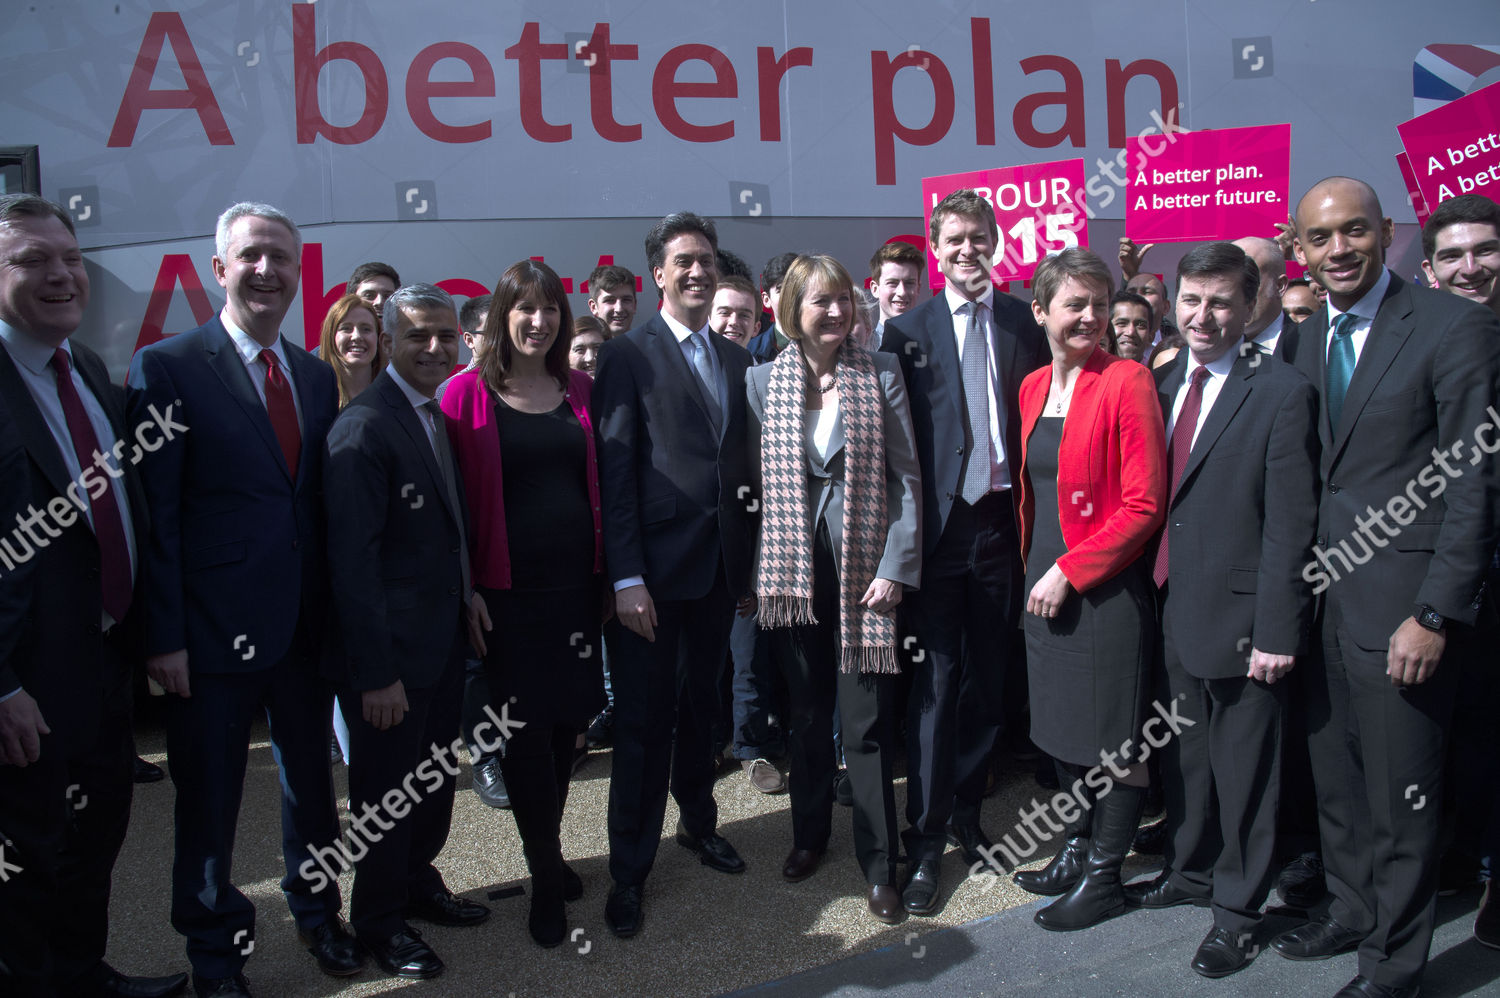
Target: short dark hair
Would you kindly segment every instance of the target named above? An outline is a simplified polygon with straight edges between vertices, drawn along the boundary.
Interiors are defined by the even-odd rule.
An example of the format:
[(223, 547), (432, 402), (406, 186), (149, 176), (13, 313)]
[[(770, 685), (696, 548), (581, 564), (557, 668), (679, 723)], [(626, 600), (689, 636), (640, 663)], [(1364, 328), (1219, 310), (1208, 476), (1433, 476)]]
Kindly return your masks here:
[(1253, 306), (1260, 283), (1259, 268), (1255, 261), (1244, 250), (1230, 242), (1216, 241), (1197, 246), (1182, 257), (1177, 266), (1176, 277), (1180, 291), (1183, 277), (1224, 276), (1240, 276), (1241, 286), (1246, 306)]
[(483, 332), (490, 345), (480, 362), (479, 371), (486, 386), (498, 391), (504, 387), (512, 365), (514, 349), (508, 334), (508, 314), (518, 301), (528, 296), (534, 296), (538, 304), (555, 304), (559, 310), (559, 330), (544, 359), (545, 368), (563, 390), (567, 390), (570, 366), (568, 360), (573, 327), (573, 319), (568, 297), (557, 274), (544, 262), (527, 259), (513, 264), (496, 281), (492, 305), (487, 317)]
[(884, 263), (892, 263), (915, 266), (920, 273), (925, 264), (925, 258), (919, 250), (909, 243), (899, 240), (894, 240), (879, 247), (870, 260), (870, 279), (878, 280)]
[(588, 279), (588, 296), (590, 300), (597, 301), (600, 293), (625, 286), (633, 296), (636, 292), (636, 277), (630, 270), (624, 267), (610, 264), (598, 266), (591, 273)]
[(1044, 310), (1048, 309), (1054, 296), (1067, 279), (1093, 280), (1103, 284), (1107, 296), (1113, 293), (1113, 277), (1104, 261), (1092, 251), (1075, 247), (1071, 247), (1044, 259), (1037, 265), (1031, 280), (1034, 297)]
[(469, 298), (459, 310), (459, 318), (461, 330), (468, 333), (482, 333), (481, 324), (481, 317), (489, 311), (494, 297), (488, 293)]
[(717, 253), (718, 245), (716, 229), (713, 221), (691, 212), (674, 212), (663, 217), (650, 228), (644, 242), (648, 264), (653, 271), (664, 264), (666, 244), (685, 233), (699, 233), (708, 241), (712, 249)]
[(457, 313), (451, 294), (433, 284), (419, 283), (397, 288), (386, 300), (382, 306), (381, 329), (393, 333), (404, 310), (420, 310), (443, 309)]
[(1500, 206), (1487, 197), (1474, 194), (1465, 194), (1441, 201), (1422, 230), (1422, 243), (1425, 259), (1430, 261), (1435, 253), (1438, 234), (1449, 226), (1466, 223), (1489, 224), (1500, 234)]
[(369, 261), (361, 264), (355, 268), (347, 284), (347, 293), (357, 293), (359, 285), (372, 278), (382, 276), (391, 280), (396, 288), (400, 288), (403, 284), (396, 270), (388, 264), (377, 261)]
[(607, 325), (592, 314), (581, 313), (573, 318), (572, 331), (574, 336), (585, 333), (594, 333), (600, 336), (603, 341), (611, 338), (610, 330)]
[(737, 275), (731, 275), (719, 279), (716, 290), (732, 290), (747, 294), (758, 301), (758, 294), (752, 282), (748, 277)]
[(783, 283), (787, 272), (800, 255), (794, 252), (787, 252), (772, 257), (766, 264), (761, 273), (761, 288), (766, 291)]
[(27, 217), (44, 218), (50, 216), (59, 219), (71, 235), (76, 236), (75, 226), (69, 214), (60, 206), (38, 195), (29, 193), (0, 194), (0, 223), (7, 222), (14, 218)]
[(1152, 314), (1151, 304), (1148, 300), (1132, 291), (1121, 289), (1110, 298), (1109, 307), (1112, 315), (1115, 306), (1119, 304), (1127, 304), (1145, 308), (1147, 312), (1148, 322)]
[(998, 250), (998, 227), (993, 207), (990, 202), (971, 188), (962, 188), (947, 195), (933, 208), (929, 228), (929, 241), (936, 248), (940, 231), (948, 215), (956, 215), (985, 223)]
[(753, 272), (747, 263), (737, 255), (721, 248), (717, 250), (718, 273), (721, 283), (726, 276), (737, 276), (753, 281)]

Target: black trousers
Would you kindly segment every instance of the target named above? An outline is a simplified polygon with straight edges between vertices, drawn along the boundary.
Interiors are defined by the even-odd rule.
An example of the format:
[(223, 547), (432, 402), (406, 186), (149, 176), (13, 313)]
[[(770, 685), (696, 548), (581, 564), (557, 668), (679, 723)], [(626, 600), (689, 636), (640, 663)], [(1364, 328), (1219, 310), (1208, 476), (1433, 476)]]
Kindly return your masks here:
[(350, 731), (351, 753), (349, 768), (350, 802), (355, 823), (346, 831), (342, 843), (355, 870), (350, 902), (350, 922), (359, 939), (383, 941), (405, 928), (404, 911), (409, 899), (426, 897), (446, 888), (434, 862), (449, 838), (458, 763), (452, 750), (459, 724), (464, 678), (464, 641), (457, 635), (450, 660), (434, 687), (405, 690), (409, 710), (400, 723), (382, 732), (364, 720), (360, 693), (341, 689), (338, 696)]
[(789, 777), (794, 847), (817, 851), (825, 849), (831, 830), (835, 769), (832, 723), (835, 708), (840, 716), (845, 757), (853, 798), (853, 827), (856, 856), (869, 884), (896, 884), (896, 814), (892, 777), (896, 675), (842, 672), (839, 663), (839, 577), (826, 529), (819, 526), (814, 551), (814, 614), (819, 624), (767, 631), (787, 684), (791, 724), (789, 734), (790, 773)]
[(940, 856), (946, 845), (946, 825), (977, 823), (987, 777), (988, 761), (1003, 722), (1003, 693), (1017, 626), (1022, 578), (1011, 493), (991, 493), (974, 506), (956, 500), (936, 548), (924, 564), (921, 589), (912, 595), (908, 622), (916, 641), (911, 657), (913, 681), (908, 708), (908, 788), (906, 844), (913, 863), (927, 856)]
[[(0, 766), (0, 992), (10, 998), (53, 998), (94, 993), (101, 981), (108, 934), (108, 912), (112, 869), (126, 834), (132, 799), (131, 687), (128, 668), (118, 662), (116, 688), (108, 692), (96, 739), (85, 750), (65, 758), (54, 736), (42, 736), (39, 760), (24, 767)], [(106, 655), (118, 659), (107, 646)]]
[(1164, 640), (1164, 673), (1159, 699), (1163, 704), (1178, 700), (1177, 712), (1184, 720), (1180, 731), (1161, 748), (1161, 771), (1169, 834), (1165, 865), (1178, 886), (1200, 897), (1211, 897), (1215, 927), (1234, 933), (1252, 933), (1258, 925), (1275, 871), (1276, 818), (1287, 679), (1269, 685), (1246, 677), (1203, 679), (1188, 673), (1180, 650), (1168, 635)]
[(713, 795), (712, 725), (719, 707), (719, 679), (727, 654), (734, 601), (720, 565), (713, 587), (701, 598), (689, 601), (655, 601), (658, 623), (651, 643), (612, 619), (605, 629), (615, 697), (613, 761), (608, 818), (611, 877), (620, 884), (643, 884), (653, 865), (662, 830), (669, 785), (690, 835), (711, 834), (717, 825), (717, 810)]
[(518, 729), (508, 741), (500, 763), (532, 881), (533, 898), (550, 899), (551, 904), (562, 905), (564, 892), (560, 827), (568, 793), (572, 758), (579, 729), (570, 723), (537, 724)]
[(1328, 601), (1323, 624), (1323, 682), (1309, 702), (1311, 753), (1318, 794), (1320, 827), (1327, 883), (1334, 900), (1329, 914), (1342, 925), (1369, 933), (1359, 949), (1359, 974), (1386, 988), (1411, 987), (1420, 984), (1433, 932), (1445, 745), (1460, 675), (1459, 660), (1471, 653), (1466, 628), (1451, 625), (1443, 659), (1432, 678), (1417, 686), (1394, 688), (1386, 674), (1386, 649), (1362, 649), (1342, 625), (1336, 601)]

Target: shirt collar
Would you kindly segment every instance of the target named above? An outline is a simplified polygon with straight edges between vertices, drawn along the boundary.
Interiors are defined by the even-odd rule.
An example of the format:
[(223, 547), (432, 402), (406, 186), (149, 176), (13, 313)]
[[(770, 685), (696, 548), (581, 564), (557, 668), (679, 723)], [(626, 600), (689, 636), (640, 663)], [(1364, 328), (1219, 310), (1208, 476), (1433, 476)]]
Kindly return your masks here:
[(282, 338), (279, 334), (271, 347), (264, 347), (234, 323), (225, 309), (220, 312), (220, 319), (237, 352), (247, 365), (258, 360), (263, 349), (271, 349), (283, 369), (287, 368), (287, 358), (283, 348)]
[[(706, 323), (702, 329), (696, 331), (689, 328), (668, 313), (666, 309), (662, 309), (659, 314), (669, 327), (679, 344), (683, 343), (695, 332), (706, 334), (708, 327)], [(708, 337), (705, 335), (703, 340), (707, 341)]]
[(1215, 360), (1207, 365), (1200, 364), (1186, 346), (1182, 349), (1188, 353), (1188, 365), (1185, 372), (1185, 379), (1190, 380), (1195, 370), (1200, 367), (1206, 368), (1210, 377), (1217, 380), (1225, 378), (1229, 375), (1239, 354), (1239, 343)]
[[(950, 316), (957, 314), (959, 308), (966, 304), (968, 300), (954, 290), (953, 286), (950, 282), (945, 285), (944, 292)], [(994, 284), (988, 284), (985, 291), (976, 301), (984, 305), (993, 313)]]
[(396, 369), (393, 364), (389, 364), (386, 371), (414, 408), (419, 408), (433, 400), (423, 395), (403, 379)]
[[(38, 376), (42, 375), (54, 356), (55, 348), (0, 320), (0, 339), (4, 340), (11, 357), (33, 374)], [(70, 339), (65, 339), (60, 347), (68, 354), (70, 366), (73, 366)]]
[(1269, 325), (1250, 341), (1256, 344), (1263, 344), (1275, 340), (1282, 330), (1284, 322), (1284, 314), (1276, 314)]
[[(1367, 293), (1347, 310), (1349, 314), (1372, 322), (1391, 282), (1391, 275), (1389, 269), (1383, 267), (1380, 277)], [(1327, 302), (1329, 330), (1333, 327), (1334, 321), (1342, 312), (1336, 308), (1330, 298)]]

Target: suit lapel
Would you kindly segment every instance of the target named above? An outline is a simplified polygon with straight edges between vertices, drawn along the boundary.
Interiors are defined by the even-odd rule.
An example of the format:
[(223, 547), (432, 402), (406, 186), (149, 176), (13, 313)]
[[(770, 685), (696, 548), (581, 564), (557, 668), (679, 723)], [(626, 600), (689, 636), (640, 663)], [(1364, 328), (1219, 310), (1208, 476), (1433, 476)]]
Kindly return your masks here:
[(265, 404), (261, 401), (247, 369), (221, 321), (216, 316), (204, 329), (204, 349), (206, 362), (219, 378), (227, 391), (241, 409), (290, 481), (291, 476), (284, 453), (271, 425)]
[(63, 496), (70, 481), (66, 464), (58, 445), (7, 350), (0, 345), (0, 391), (4, 394), (25, 446), (58, 494)]
[(1326, 397), (1326, 370), (1328, 313), (1325, 305), (1299, 326), (1299, 338), (1306, 338), (1307, 342), (1298, 344), (1298, 357), (1296, 365), (1314, 385), (1320, 401), (1318, 419), (1320, 442), (1326, 453), (1329, 449), (1332, 436)]
[(1172, 409), (1176, 395), (1184, 383), (1187, 361), (1185, 352), (1181, 351), (1167, 367), (1167, 372), (1158, 386), (1158, 395), (1162, 410), (1163, 427), (1171, 422)]
[(1411, 320), (1412, 304), (1408, 286), (1392, 273), (1391, 284), (1379, 306), (1349, 384), (1338, 426), (1333, 428), (1332, 449), (1335, 459), (1343, 446), (1362, 409), (1413, 331), (1414, 326)]
[(1171, 499), (1175, 499), (1190, 478), (1201, 465), (1250, 393), (1251, 383), (1255, 368), (1251, 367), (1249, 358), (1241, 353), (1221, 387), (1214, 402), (1197, 434)]
[[(105, 412), (113, 432), (118, 440), (126, 440), (126, 427), (117, 387), (109, 381), (107, 371), (96, 355), (74, 343), (73, 354), (76, 369)], [(141, 457), (139, 445), (133, 442), (125, 451), (125, 459), (119, 462), (121, 469), (135, 534), (139, 538), (144, 536), (146, 508), (146, 500), (137, 469), (137, 464)]]
[(933, 298), (925, 328), (928, 341), (926, 345), (929, 360), (937, 372), (942, 372), (951, 383), (949, 390), (940, 392), (960, 433), (967, 422), (963, 393), (961, 360), (954, 337), (952, 315), (948, 310), (946, 295), (941, 293)]
[[(326, 398), (320, 399), (313, 394), (315, 359), (305, 350), (289, 342), (283, 334), (281, 338), (284, 354), (298, 402), (301, 418), (301, 431), (304, 439), (322, 439), (322, 428), (317, 425), (318, 414), (324, 411), (330, 401)], [(308, 472), (309, 462), (299, 460), (298, 481), (302, 481)]]
[[(375, 381), (382, 402), (392, 410), (395, 420), (405, 433), (411, 445), (418, 454), (432, 481), (434, 491), (455, 522), (459, 521), (459, 512), (452, 507), (443, 474), (437, 462), (436, 453), (419, 416), (404, 393), (387, 372), (382, 372)], [(439, 432), (447, 432), (440, 425)]]
[(675, 335), (664, 319), (657, 315), (647, 327), (649, 347), (656, 351), (658, 364), (665, 369), (673, 371), (684, 395), (692, 401), (711, 430), (714, 422), (711, 416), (709, 405), (696, 372), (689, 364)]

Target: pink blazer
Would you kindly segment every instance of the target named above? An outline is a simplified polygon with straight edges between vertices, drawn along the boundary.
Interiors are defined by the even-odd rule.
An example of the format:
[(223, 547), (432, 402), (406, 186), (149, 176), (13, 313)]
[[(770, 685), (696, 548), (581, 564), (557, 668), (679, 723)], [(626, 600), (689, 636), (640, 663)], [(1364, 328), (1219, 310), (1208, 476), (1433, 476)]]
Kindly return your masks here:
[[(464, 482), (464, 490), (470, 517), (469, 542), (473, 585), (502, 590), (511, 588), (511, 571), (506, 527), (501, 452), (492, 399), (477, 370), (457, 374), (448, 385), (441, 401), (448, 433)], [(603, 572), (601, 512), (595, 434), (589, 413), (592, 379), (584, 372), (570, 371), (566, 399), (585, 433), (588, 489), (595, 531), (595, 573)]]

